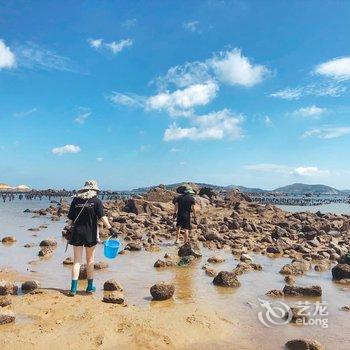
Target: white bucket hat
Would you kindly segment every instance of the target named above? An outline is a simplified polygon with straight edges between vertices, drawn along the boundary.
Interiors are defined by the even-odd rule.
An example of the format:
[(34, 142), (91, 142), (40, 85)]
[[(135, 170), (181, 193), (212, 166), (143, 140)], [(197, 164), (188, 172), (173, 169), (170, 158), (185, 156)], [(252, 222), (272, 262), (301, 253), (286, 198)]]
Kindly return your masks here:
[(97, 181), (93, 180), (88, 180), (87, 182), (86, 180), (84, 187), (83, 186), (80, 190), (79, 188), (79, 192), (81, 191), (85, 191), (92, 190), (100, 192), (101, 191), (98, 186), (97, 183)]

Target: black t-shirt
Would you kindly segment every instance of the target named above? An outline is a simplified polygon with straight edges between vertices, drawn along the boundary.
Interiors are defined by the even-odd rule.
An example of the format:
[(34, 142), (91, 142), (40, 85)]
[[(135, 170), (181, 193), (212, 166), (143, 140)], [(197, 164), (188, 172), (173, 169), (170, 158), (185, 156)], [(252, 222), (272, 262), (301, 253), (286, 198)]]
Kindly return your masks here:
[(194, 204), (195, 206), (195, 200), (193, 196), (189, 194), (183, 194), (174, 198), (173, 203), (176, 204), (177, 202), (178, 206), (178, 217), (190, 217), (191, 209)]
[[(77, 220), (74, 224), (73, 234), (72, 239), (73, 243), (83, 242), (90, 243), (97, 241), (97, 221), (105, 215), (104, 212), (102, 201), (96, 197), (87, 200), (75, 197), (72, 202), (70, 208), (68, 215), (68, 218), (73, 221), (77, 218)], [(82, 209), (81, 215), (79, 214)], [(85, 208), (84, 206), (85, 202), (86, 203)]]

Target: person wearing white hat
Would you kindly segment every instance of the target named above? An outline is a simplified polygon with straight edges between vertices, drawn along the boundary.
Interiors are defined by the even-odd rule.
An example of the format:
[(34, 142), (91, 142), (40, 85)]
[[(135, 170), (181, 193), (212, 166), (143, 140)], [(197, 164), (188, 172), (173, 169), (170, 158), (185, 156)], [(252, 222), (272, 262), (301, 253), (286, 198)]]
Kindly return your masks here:
[(98, 242), (98, 221), (101, 221), (109, 230), (112, 236), (117, 236), (117, 232), (110, 224), (104, 212), (102, 201), (98, 197), (100, 190), (96, 181), (90, 180), (85, 182), (84, 187), (77, 191), (77, 195), (73, 198), (68, 215), (68, 227), (70, 227), (71, 236), (68, 243), (73, 246), (74, 256), (74, 262), (72, 268), (72, 277), (70, 295), (75, 295), (77, 291), (77, 286), (83, 251), (85, 246), (86, 252), (87, 273), (88, 283), (86, 292), (93, 293), (96, 289), (93, 283), (94, 261), (94, 255), (95, 247)]

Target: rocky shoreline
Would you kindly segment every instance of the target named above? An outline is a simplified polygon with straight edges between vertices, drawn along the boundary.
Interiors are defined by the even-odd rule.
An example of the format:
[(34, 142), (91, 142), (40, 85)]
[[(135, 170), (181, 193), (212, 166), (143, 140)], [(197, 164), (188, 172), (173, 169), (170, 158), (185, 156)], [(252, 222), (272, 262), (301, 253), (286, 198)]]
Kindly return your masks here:
[[(348, 254), (350, 247), (350, 215), (300, 213), (289, 213), (269, 204), (254, 203), (249, 196), (236, 190), (227, 193), (223, 195), (208, 188), (197, 188), (196, 202), (200, 211), (198, 224), (194, 224), (191, 233), (191, 243), (179, 247), (177, 255), (165, 254), (163, 259), (159, 259), (154, 262), (155, 269), (165, 269), (180, 266), (189, 266), (200, 257), (203, 248), (213, 251), (212, 255), (202, 267), (206, 274), (211, 277), (214, 285), (226, 288), (240, 288), (242, 275), (250, 271), (261, 271), (265, 267), (254, 262), (252, 254), (260, 254), (273, 258), (281, 257), (290, 259), (290, 262), (284, 265), (278, 273), (286, 278), (284, 289), (265, 291), (267, 295), (276, 298), (287, 296), (318, 297), (322, 296), (322, 289), (319, 285), (302, 286), (296, 285), (295, 277), (304, 275), (311, 269), (318, 271), (328, 271), (335, 282), (344, 285), (350, 284), (350, 258)], [(120, 254), (126, 254), (143, 250), (151, 252), (161, 251), (163, 243), (174, 239), (175, 229), (172, 217), (173, 207), (172, 201), (176, 193), (161, 186), (151, 190), (143, 195), (130, 198), (123, 198), (104, 202), (104, 206), (111, 223), (117, 229), (124, 244), (124, 249)], [(0, 294), (5, 296), (1, 300), (4, 305), (0, 310), (3, 323), (13, 322), (16, 316), (11, 313), (11, 303), (7, 295), (17, 294), (18, 286), (8, 281), (3, 281), (0, 285)], [(124, 304), (123, 287), (115, 280), (107, 280), (104, 285), (105, 291), (102, 302), (109, 304)], [(63, 202), (58, 206), (53, 204), (48, 208), (26, 212), (36, 217), (45, 216), (50, 217), (52, 221), (57, 221), (66, 216), (69, 208), (68, 203)], [(165, 282), (152, 285), (150, 293), (154, 300), (162, 301), (173, 297), (176, 288), (170, 283)], [(224, 259), (220, 254), (221, 250), (230, 251), (238, 262), (237, 266), (228, 271), (216, 269)], [(54, 254), (58, 242), (52, 239), (41, 240), (38, 255), (44, 257)], [(322, 345), (298, 339), (285, 344), (287, 349), (323, 349)], [(41, 289), (38, 281), (24, 281), (20, 289), (27, 294)], [(10, 244), (16, 241), (15, 237), (8, 236), (1, 239), (4, 244)], [(101, 239), (107, 239), (108, 231), (100, 230)], [(96, 270), (107, 267), (97, 263)], [(84, 280), (84, 266), (80, 277)], [(38, 227), (30, 229), (34, 231), (42, 229)], [(67, 259), (62, 263), (71, 264)]]

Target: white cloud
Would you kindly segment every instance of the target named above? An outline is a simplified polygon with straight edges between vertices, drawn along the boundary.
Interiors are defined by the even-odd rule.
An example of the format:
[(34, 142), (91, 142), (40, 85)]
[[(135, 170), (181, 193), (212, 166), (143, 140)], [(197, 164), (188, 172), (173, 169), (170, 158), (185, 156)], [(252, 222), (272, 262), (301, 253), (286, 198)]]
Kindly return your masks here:
[(331, 139), (336, 138), (350, 134), (350, 126), (323, 126), (319, 128), (315, 128), (307, 131), (301, 136), (304, 137), (317, 137), (323, 139)]
[(15, 48), (16, 55), (17, 57), (18, 65), (26, 68), (33, 69), (53, 70), (73, 72), (80, 72), (80, 70), (74, 65), (70, 59), (64, 56), (59, 55), (52, 51), (43, 48), (36, 44), (32, 42), (27, 42), (26, 45), (21, 45)]
[(95, 48), (99, 48), (101, 47), (103, 43), (103, 39), (88, 39), (88, 43), (89, 43), (91, 47)]
[(276, 173), (288, 175), (307, 176), (323, 176), (331, 174), (329, 170), (320, 170), (319, 168), (312, 166), (306, 166), (292, 167), (284, 165), (263, 163), (262, 164), (258, 164), (246, 165), (242, 167), (245, 169), (260, 172), (272, 173)]
[(99, 162), (102, 162), (103, 160), (103, 158), (102, 157), (98, 157), (95, 159)]
[(125, 48), (130, 47), (133, 45), (133, 40), (131, 39), (125, 39), (118, 42), (114, 41), (110, 43), (105, 44), (105, 46), (113, 52), (113, 54), (116, 54), (120, 52)]
[(298, 100), (304, 96), (327, 96), (336, 97), (340, 96), (347, 90), (346, 86), (342, 85), (337, 82), (318, 82), (314, 83), (311, 83), (304, 86), (300, 86), (293, 88), (286, 88), (275, 92), (270, 94), (271, 97), (279, 98), (287, 100)]
[(79, 107), (78, 110), (78, 114), (73, 121), (79, 124), (84, 124), (86, 120), (91, 114), (91, 113), (90, 109), (81, 107)]
[(299, 87), (297, 88), (288, 88), (281, 90), (278, 91), (271, 94), (270, 95), (271, 97), (275, 97), (284, 99), (289, 100), (297, 100), (302, 96), (303, 90), (303, 89)]
[(198, 29), (200, 22), (198, 21), (190, 21), (188, 22), (187, 22), (183, 24), (183, 28), (184, 28), (192, 32), (197, 32), (198, 30)]
[(233, 50), (220, 53), (213, 58), (207, 61), (207, 63), (213, 70), (219, 80), (230, 85), (241, 85), (247, 87), (253, 86), (263, 81), (270, 71), (263, 65), (255, 65), (250, 62), (248, 58), (242, 55), (241, 50), (237, 49), (233, 49)]
[(0, 70), (7, 68), (14, 68), (16, 65), (16, 58), (15, 54), (11, 51), (10, 47), (6, 46), (5, 42), (1, 39), (0, 40)]
[(26, 111), (18, 112), (14, 113), (13, 116), (13, 117), (17, 118), (26, 117), (36, 112), (37, 112), (37, 108), (33, 108), (31, 109)]
[(132, 39), (124, 39), (119, 41), (119, 42), (115, 41), (108, 43), (104, 41), (105, 40), (98, 38), (100, 39), (88, 39), (88, 42), (92, 48), (99, 49), (103, 48), (110, 51), (114, 54), (116, 54), (122, 51), (126, 48), (132, 46), (134, 42)]
[(319, 107), (315, 106), (317, 105), (312, 105), (310, 106), (300, 108), (291, 113), (295, 116), (305, 117), (316, 118), (317, 118), (326, 113), (328, 109)]
[(147, 98), (134, 94), (125, 94), (117, 92), (113, 92), (111, 96), (108, 97), (108, 100), (112, 102), (113, 104), (122, 105), (130, 107), (143, 107), (145, 103), (146, 99)]
[(211, 58), (204, 61), (187, 62), (182, 65), (171, 67), (165, 75), (158, 77), (151, 82), (155, 82), (161, 90), (166, 88), (170, 85), (174, 85), (181, 88), (194, 84), (198, 84), (203, 83), (209, 80), (215, 80), (232, 85), (241, 85), (247, 87), (253, 86), (264, 80), (270, 72), (264, 65), (255, 65), (250, 62), (248, 58), (242, 55), (241, 50), (236, 48), (229, 51), (220, 52)]
[(52, 153), (55, 155), (62, 155), (68, 153), (79, 153), (81, 150), (79, 146), (73, 145), (64, 145), (66, 146), (57, 147), (52, 149)]
[(311, 166), (307, 166), (305, 167), (301, 166), (296, 168), (292, 171), (292, 174), (300, 176), (321, 176), (328, 175), (330, 174), (329, 170), (320, 170), (319, 168)]
[(197, 140), (217, 139), (216, 140), (225, 138), (234, 139), (239, 139), (243, 137), (243, 132), (241, 125), (244, 119), (242, 115), (235, 115), (232, 111), (225, 109), (220, 111), (207, 114), (208, 115), (198, 116), (192, 120), (193, 125), (192, 127), (184, 128), (179, 127), (174, 123), (165, 130), (164, 137), (164, 141), (176, 141), (184, 139)]
[(189, 86), (184, 89), (180, 89), (173, 92), (163, 92), (147, 98), (146, 109), (151, 110), (156, 110), (160, 111), (165, 110), (172, 116), (189, 116), (193, 114), (193, 107), (206, 105), (212, 101), (216, 97), (219, 86), (213, 81), (209, 81), (203, 84), (197, 84)]
[(208, 66), (202, 62), (197, 61), (193, 62), (186, 62), (185, 64), (172, 67), (167, 72), (164, 76), (159, 76), (150, 82), (156, 84), (160, 90), (165, 90), (169, 85), (173, 85), (179, 88), (183, 88), (187, 87), (191, 85), (204, 83), (207, 81), (213, 80), (212, 76), (208, 73)]
[(336, 80), (349, 80), (350, 78), (350, 56), (345, 57), (337, 58), (336, 58), (326, 62), (320, 64), (315, 67), (314, 72), (317, 74), (324, 75), (322, 76), (330, 77)]

